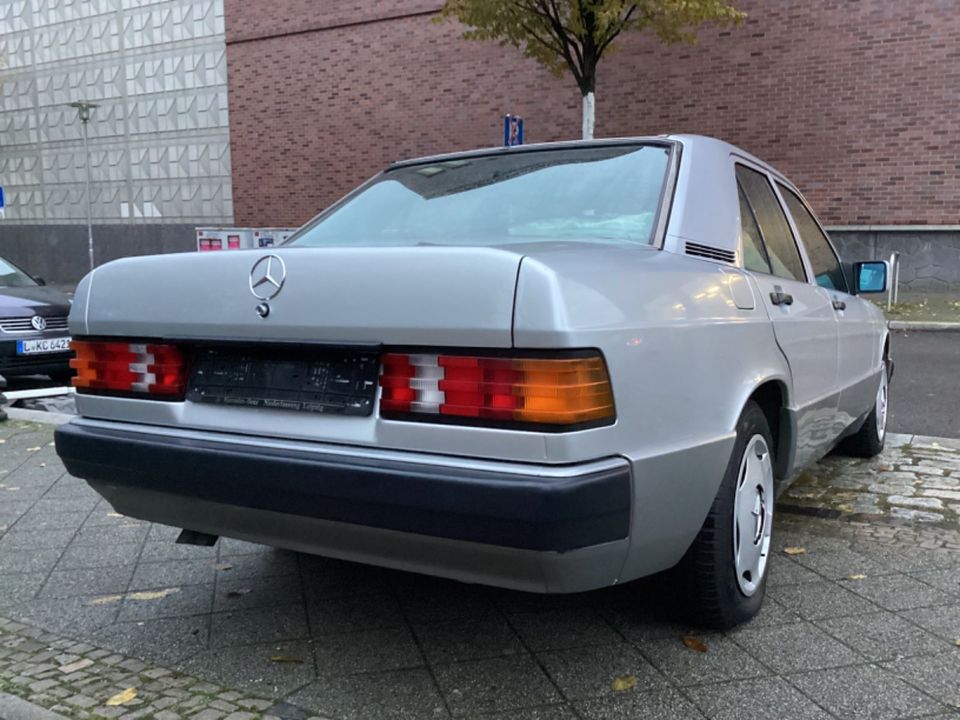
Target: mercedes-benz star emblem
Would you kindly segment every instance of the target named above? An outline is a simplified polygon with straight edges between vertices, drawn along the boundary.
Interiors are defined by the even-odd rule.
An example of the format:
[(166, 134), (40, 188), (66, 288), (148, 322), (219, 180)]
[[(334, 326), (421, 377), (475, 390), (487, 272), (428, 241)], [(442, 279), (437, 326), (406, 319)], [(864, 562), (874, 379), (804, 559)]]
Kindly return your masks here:
[(258, 300), (269, 301), (276, 297), (283, 288), (286, 277), (286, 270), (284, 262), (279, 256), (271, 254), (261, 257), (254, 265), (251, 270), (249, 283), (251, 292)]
[(47, 325), (45, 318), (41, 316), (35, 316), (31, 318), (31, 324), (34, 329), (38, 331), (42, 331), (46, 329)]

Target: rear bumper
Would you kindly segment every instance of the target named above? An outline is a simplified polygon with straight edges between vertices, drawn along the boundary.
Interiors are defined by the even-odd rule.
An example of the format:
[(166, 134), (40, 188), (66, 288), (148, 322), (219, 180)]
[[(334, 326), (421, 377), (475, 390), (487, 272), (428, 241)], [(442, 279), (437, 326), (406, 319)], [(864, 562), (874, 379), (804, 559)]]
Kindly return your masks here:
[(335, 556), (523, 589), (566, 591), (615, 583), (626, 553), (632, 508), (630, 463), (621, 458), (563, 467), (465, 460), (407, 453), (387, 453), (305, 443), (271, 444), (237, 436), (210, 437), (146, 427), (78, 420), (57, 428), (56, 447), (70, 474), (86, 479), (122, 513), (158, 522)]

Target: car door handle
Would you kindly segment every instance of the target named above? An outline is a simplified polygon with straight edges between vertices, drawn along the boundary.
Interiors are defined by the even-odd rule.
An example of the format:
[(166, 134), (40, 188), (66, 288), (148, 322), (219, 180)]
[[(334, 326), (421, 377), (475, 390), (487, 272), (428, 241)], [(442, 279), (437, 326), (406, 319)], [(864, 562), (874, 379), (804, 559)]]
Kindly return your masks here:
[(771, 303), (774, 305), (793, 305), (793, 299), (792, 295), (783, 292), (781, 286), (775, 286), (774, 291), (770, 293)]
[(833, 308), (838, 311), (842, 311), (846, 309), (846, 304), (844, 301), (837, 299), (833, 299), (832, 304)]

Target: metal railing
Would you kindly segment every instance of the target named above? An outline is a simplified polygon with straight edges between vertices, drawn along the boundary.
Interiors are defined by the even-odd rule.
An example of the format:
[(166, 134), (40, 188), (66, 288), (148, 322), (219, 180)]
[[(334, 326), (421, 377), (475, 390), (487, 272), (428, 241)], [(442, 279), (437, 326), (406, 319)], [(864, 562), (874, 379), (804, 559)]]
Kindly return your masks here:
[(893, 305), (898, 302), (899, 288), (900, 253), (896, 251), (892, 252), (888, 262), (890, 275), (890, 279), (888, 283), (888, 287), (887, 310), (890, 311)]

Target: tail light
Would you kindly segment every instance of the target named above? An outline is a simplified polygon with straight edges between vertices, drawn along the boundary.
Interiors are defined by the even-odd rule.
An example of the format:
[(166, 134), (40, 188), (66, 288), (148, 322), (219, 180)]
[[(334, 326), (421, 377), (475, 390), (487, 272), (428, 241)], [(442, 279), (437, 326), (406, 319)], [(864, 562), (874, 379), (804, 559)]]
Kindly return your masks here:
[(215, 251), (222, 250), (222, 240), (218, 238), (213, 238), (211, 239), (200, 239), (198, 248), (200, 252), (209, 251)]
[(151, 397), (157, 399), (182, 400), (185, 395), (188, 370), (183, 351), (178, 346), (166, 344), (85, 341), (73, 341), (71, 345), (76, 357), (69, 362), (76, 372), (72, 383), (80, 393), (101, 393)]
[(490, 424), (542, 425), (557, 430), (612, 423), (616, 417), (611, 386), (604, 362), (598, 354), (581, 357), (535, 357), (509, 358), (454, 355), (389, 353), (384, 355), (380, 380), (382, 390), (380, 410), (382, 417), (458, 422), (464, 420)]

